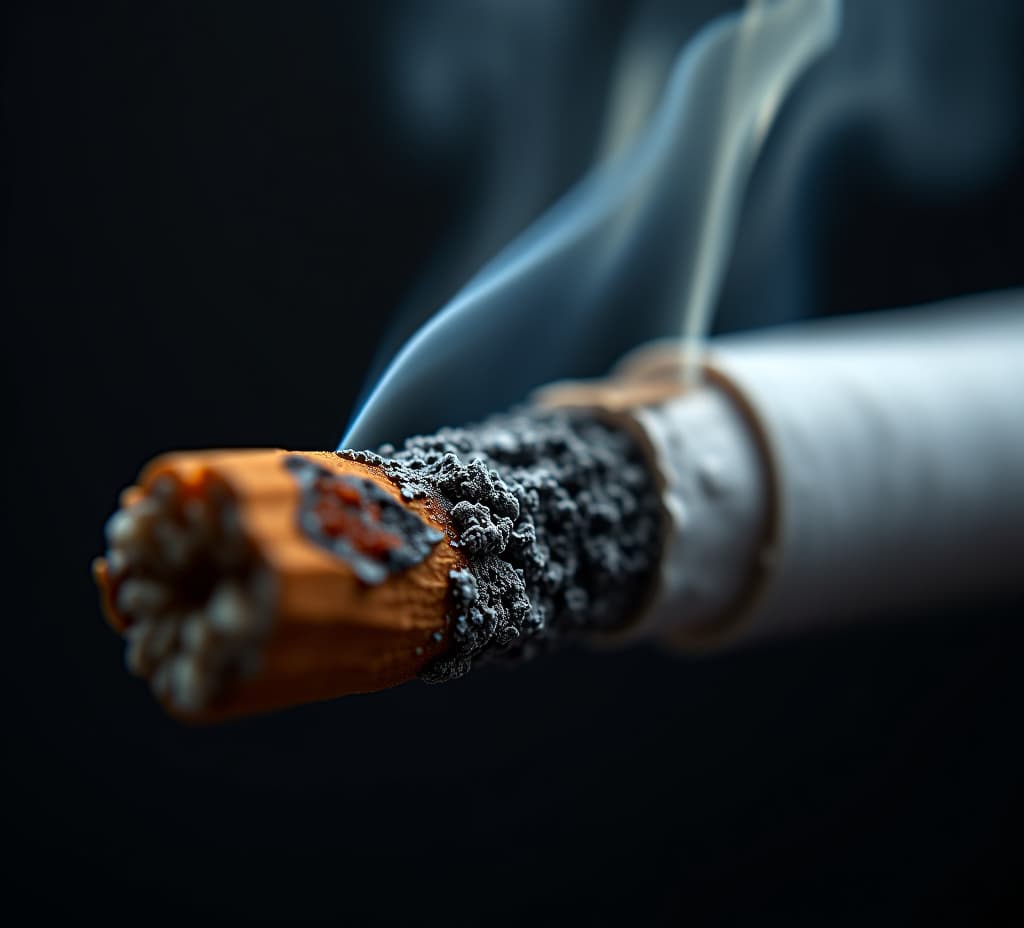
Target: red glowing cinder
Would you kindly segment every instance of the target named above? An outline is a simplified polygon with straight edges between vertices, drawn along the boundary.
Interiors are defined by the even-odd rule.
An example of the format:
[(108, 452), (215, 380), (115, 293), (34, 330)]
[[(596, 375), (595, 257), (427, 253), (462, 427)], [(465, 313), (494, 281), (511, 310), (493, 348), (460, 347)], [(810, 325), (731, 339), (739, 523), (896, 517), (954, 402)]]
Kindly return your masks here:
[(366, 499), (355, 486), (319, 479), (314, 486), (320, 496), (315, 505), (314, 511), (323, 532), (331, 538), (345, 537), (359, 552), (372, 556), (381, 556), (400, 547), (402, 542), (399, 537), (380, 526), (381, 512), (380, 507), (376, 502)]

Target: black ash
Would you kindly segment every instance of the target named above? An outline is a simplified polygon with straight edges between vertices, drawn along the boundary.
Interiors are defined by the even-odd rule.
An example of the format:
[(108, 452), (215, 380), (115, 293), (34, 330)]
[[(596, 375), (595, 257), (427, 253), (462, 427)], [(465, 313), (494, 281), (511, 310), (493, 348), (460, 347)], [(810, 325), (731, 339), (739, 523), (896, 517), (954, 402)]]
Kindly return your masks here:
[(660, 555), (661, 527), (657, 487), (635, 441), (625, 432), (579, 411), (529, 409), (489, 419), (477, 426), (443, 430), (435, 435), (409, 438), (401, 449), (385, 446), (376, 453), (341, 451), (340, 455), (381, 466), (408, 499), (431, 497), (447, 510), (469, 568), (453, 572), (449, 650), (426, 667), (420, 676), (433, 683), (464, 675), (474, 660), (496, 657), (528, 658), (557, 640), (585, 632), (615, 630), (629, 620), (649, 587)]

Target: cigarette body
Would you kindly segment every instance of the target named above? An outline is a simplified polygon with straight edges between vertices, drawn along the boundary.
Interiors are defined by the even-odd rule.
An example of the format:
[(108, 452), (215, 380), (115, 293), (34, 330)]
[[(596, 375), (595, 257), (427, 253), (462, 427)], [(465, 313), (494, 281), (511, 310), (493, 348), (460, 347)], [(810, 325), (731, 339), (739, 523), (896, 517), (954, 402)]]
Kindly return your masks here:
[(523, 660), (562, 640), (659, 639), (691, 649), (782, 636), (869, 616), (903, 614), (1021, 591), (1024, 582), (1024, 296), (1004, 294), (960, 304), (805, 324), (713, 341), (699, 384), (683, 376), (680, 342), (638, 348), (605, 380), (552, 384), (519, 411), (367, 452), (210, 451), (164, 455), (146, 468), (108, 524), (108, 554), (94, 565), (106, 615), (127, 640), (126, 662), (174, 715), (204, 721), (391, 686), (416, 677), (435, 683), (457, 678), (485, 659)]
[[(632, 634), (665, 638), (691, 647), (788, 634), (871, 615), (901, 615), (1021, 591), (1024, 576), (1024, 297), (999, 294), (965, 303), (800, 324), (712, 341), (704, 386), (679, 394), (681, 347), (671, 342), (645, 347), (626, 359), (612, 378), (613, 396), (601, 396), (602, 384), (551, 389), (542, 400), (584, 406), (589, 400), (642, 435), (661, 480), (663, 507), (671, 527), (653, 606)], [(654, 402), (630, 402), (630, 384), (663, 394)]]

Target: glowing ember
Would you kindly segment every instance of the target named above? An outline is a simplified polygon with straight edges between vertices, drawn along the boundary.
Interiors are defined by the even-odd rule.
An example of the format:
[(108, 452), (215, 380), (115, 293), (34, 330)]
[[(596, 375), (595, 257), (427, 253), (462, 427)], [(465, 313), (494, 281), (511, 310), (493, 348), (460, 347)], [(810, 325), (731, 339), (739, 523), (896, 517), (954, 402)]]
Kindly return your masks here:
[(288, 458), (286, 465), (303, 487), (303, 498), (299, 514), (300, 525), (307, 537), (350, 565), (363, 583), (378, 585), (392, 574), (421, 563), (444, 536), (368, 479), (333, 474), (303, 458)]

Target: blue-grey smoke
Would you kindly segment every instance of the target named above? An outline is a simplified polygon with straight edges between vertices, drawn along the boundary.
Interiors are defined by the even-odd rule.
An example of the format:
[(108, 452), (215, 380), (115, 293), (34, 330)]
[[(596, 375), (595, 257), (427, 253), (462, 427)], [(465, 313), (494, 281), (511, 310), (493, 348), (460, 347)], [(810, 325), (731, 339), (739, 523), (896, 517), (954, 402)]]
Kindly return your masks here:
[(704, 277), (702, 301), (709, 306), (720, 286), (747, 177), (766, 124), (794, 79), (832, 42), (838, 28), (839, 0), (781, 0), (758, 6), (756, 16), (727, 16), (704, 29), (679, 56), (651, 122), (638, 139), (599, 167), (491, 262), (404, 346), (376, 386), (343, 440), (345, 446), (368, 447), (454, 422), (467, 421), (523, 399), (532, 388), (554, 379), (599, 374), (630, 348), (643, 341), (682, 332), (694, 279)]
[(594, 160), (595, 145), (607, 107), (608, 86), (623, 70), (614, 61), (626, 11), (611, 9), (604, 0), (389, 0), (389, 28), (383, 30), (374, 56), (383, 90), (379, 113), (400, 151), (412, 153), (418, 171), (429, 171), (433, 184), (456, 186), (457, 195), (449, 199), (439, 234), (401, 305), (389, 310), (389, 326), (376, 347), (363, 400), (403, 343), (502, 249), (578, 181)]

